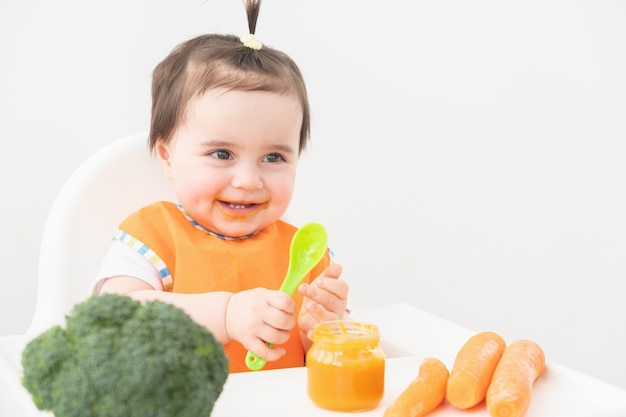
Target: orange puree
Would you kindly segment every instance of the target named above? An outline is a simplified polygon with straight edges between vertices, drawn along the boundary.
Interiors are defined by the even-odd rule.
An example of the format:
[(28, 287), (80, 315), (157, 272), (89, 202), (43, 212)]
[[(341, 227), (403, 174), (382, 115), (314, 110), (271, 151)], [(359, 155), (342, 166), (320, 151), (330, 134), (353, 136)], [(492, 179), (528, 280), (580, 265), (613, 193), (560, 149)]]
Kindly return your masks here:
[(375, 408), (383, 397), (384, 385), (385, 356), (379, 344), (380, 338), (378, 329), (375, 325), (355, 322), (328, 322), (317, 325), (313, 334), (313, 344), (306, 357), (308, 394), (312, 401), (321, 408), (339, 411), (361, 411)]

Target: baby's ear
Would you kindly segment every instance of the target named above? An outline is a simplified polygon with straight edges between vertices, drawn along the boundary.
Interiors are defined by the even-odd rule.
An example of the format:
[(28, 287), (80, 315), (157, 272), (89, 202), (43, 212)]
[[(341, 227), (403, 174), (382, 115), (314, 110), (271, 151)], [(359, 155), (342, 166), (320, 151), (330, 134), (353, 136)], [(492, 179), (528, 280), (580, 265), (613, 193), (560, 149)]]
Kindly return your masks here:
[(155, 145), (155, 153), (160, 163), (167, 178), (171, 178), (170, 148), (169, 144), (159, 139)]

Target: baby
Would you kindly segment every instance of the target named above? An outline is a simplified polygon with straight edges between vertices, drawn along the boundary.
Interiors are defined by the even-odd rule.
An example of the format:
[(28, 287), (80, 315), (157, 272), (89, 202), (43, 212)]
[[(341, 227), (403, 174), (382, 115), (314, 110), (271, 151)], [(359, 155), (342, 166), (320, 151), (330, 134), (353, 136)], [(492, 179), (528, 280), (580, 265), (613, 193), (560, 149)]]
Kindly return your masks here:
[(245, 358), (248, 349), (267, 361), (266, 369), (303, 366), (313, 327), (320, 322), (343, 319), (346, 314), (348, 284), (340, 278), (341, 266), (332, 263), (329, 251), (302, 282), (293, 298), (278, 290), (288, 268), (290, 242), (297, 228), (281, 220), (292, 198), (299, 156), (309, 140), (310, 116), (306, 87), (299, 68), (285, 53), (261, 44), (254, 36), (261, 0), (248, 0), (246, 4), (250, 34), (242, 39), (231, 35), (210, 34), (197, 37), (179, 45), (157, 66), (153, 74), (152, 111), (149, 146), (160, 162), (175, 191), (177, 202), (156, 202), (133, 213), (121, 223), (100, 271), (95, 292), (125, 294), (137, 300), (160, 300), (181, 307), (197, 322), (208, 328), (223, 345), (230, 362), (230, 372), (246, 371)]

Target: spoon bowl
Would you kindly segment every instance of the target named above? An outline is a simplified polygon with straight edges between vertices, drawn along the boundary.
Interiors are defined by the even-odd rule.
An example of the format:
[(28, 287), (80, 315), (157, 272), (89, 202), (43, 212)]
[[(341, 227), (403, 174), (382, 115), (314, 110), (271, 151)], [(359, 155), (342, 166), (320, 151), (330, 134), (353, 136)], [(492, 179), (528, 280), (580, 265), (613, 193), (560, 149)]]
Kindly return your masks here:
[[(327, 250), (328, 237), (325, 229), (320, 223), (308, 223), (297, 230), (292, 239), (290, 246), (290, 253), (288, 270), (279, 290), (291, 296), (294, 292), (302, 280), (319, 262), (323, 257)], [(249, 370), (261, 370), (265, 365), (266, 361), (249, 350), (245, 360)]]

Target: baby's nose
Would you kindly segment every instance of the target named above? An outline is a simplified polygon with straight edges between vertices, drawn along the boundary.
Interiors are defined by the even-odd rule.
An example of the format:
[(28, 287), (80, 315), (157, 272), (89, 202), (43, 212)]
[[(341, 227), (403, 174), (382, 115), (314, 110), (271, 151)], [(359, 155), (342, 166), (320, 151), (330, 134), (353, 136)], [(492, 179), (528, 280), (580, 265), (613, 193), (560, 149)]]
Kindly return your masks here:
[(242, 165), (237, 168), (234, 173), (232, 183), (233, 187), (245, 189), (250, 190), (259, 189), (263, 187), (263, 182), (259, 171), (256, 167), (248, 165)]

